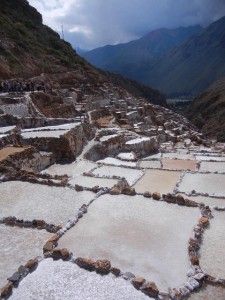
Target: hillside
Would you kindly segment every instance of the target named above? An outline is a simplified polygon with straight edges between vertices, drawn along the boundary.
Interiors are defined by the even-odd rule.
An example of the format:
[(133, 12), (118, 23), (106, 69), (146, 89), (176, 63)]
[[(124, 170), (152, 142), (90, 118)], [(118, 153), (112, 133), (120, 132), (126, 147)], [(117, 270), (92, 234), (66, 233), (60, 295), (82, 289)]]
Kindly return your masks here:
[[(79, 87), (80, 84), (89, 82), (96, 84), (110, 80), (106, 74), (90, 65), (89, 63), (78, 55), (68, 42), (61, 39), (59, 35), (47, 26), (42, 24), (42, 16), (37, 10), (29, 5), (28, 1), (24, 0), (18, 0), (15, 8), (15, 0), (2, 0), (0, 4), (0, 58), (1, 62), (0, 67), (0, 79), (21, 78), (30, 78), (45, 74), (44, 79), (48, 81), (53, 81), (62, 86), (68, 87), (70, 86)], [(151, 88), (145, 87), (148, 91), (147, 99), (154, 103), (166, 106), (165, 97), (159, 97), (159, 92), (154, 92)]]
[(187, 94), (195, 95), (207, 88), (211, 84), (216, 80), (225, 75), (225, 58), (224, 54), (225, 42), (225, 17), (224, 17), (213, 23), (181, 45), (171, 50), (157, 61), (153, 63), (146, 62), (138, 65), (133, 64), (128, 67), (130, 78), (137, 79), (144, 84), (151, 85), (168, 95), (182, 95)]
[(170, 29), (162, 28), (151, 32), (147, 34), (141, 38), (124, 44), (120, 44), (113, 46), (108, 45), (108, 46), (101, 47), (85, 53), (82, 56), (94, 65), (103, 69), (119, 73), (126, 76), (127, 75), (125, 66), (128, 64), (137, 63), (144, 61), (152, 60), (159, 57), (164, 54), (169, 50), (174, 47), (186, 40), (187, 38), (201, 30), (201, 26), (191, 26), (186, 28), (182, 27), (175, 29)]
[(205, 91), (196, 98), (195, 99), (189, 109), (186, 115), (195, 125), (210, 137), (215, 139), (216, 138), (221, 141), (225, 141), (225, 82), (225, 78), (219, 80), (214, 83)]

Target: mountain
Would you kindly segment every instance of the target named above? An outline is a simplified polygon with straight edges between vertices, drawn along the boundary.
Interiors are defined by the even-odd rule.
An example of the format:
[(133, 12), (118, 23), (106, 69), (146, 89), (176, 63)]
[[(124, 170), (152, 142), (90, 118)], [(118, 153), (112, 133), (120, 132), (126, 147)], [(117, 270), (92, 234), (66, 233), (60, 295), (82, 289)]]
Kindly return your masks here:
[(211, 85), (208, 89), (195, 98), (193, 102), (187, 111), (186, 116), (199, 128), (210, 137), (215, 139), (216, 137), (220, 141), (225, 141), (225, 82), (225, 78), (221, 78), (223, 79), (218, 80)]
[[(78, 87), (83, 83), (91, 83), (98, 84), (106, 81), (110, 81), (109, 75), (101, 71), (91, 65), (86, 60), (79, 56), (69, 43), (60, 38), (60, 36), (50, 28), (42, 23), (42, 16), (36, 9), (30, 6), (27, 0), (17, 0), (15, 10), (15, 0), (1, 0), (0, 7), (0, 75), (0, 79), (21, 78), (29, 78), (45, 74), (45, 80), (53, 81), (59, 84), (63, 87)], [(145, 87), (145, 93), (149, 101), (166, 106), (165, 97), (156, 92), (150, 88)], [(142, 93), (142, 85), (136, 85), (136, 92)], [(132, 85), (126, 80), (128, 86)]]
[(186, 40), (190, 36), (200, 31), (202, 29), (199, 25), (197, 26), (191, 26), (186, 28), (182, 27), (175, 29), (168, 29), (162, 28), (151, 32), (139, 39), (128, 43), (111, 46), (110, 45), (98, 48), (88, 52), (82, 54), (83, 57), (96, 66), (102, 68), (102, 69), (120, 73), (123, 75), (127, 75), (125, 66), (128, 64), (137, 63), (144, 61), (152, 60), (159, 57), (164, 54), (169, 50), (174, 47)]
[[(171, 50), (157, 61), (141, 67), (142, 76), (141, 74), (140, 81), (145, 84), (154, 86), (167, 94), (171, 94), (175, 93), (180, 94), (197, 94), (205, 89), (216, 80), (225, 75), (225, 57), (224, 53), (225, 45), (225, 17), (224, 17), (213, 23), (181, 45)], [(138, 68), (135, 68), (135, 72), (139, 73)], [(135, 79), (136, 76), (130, 76)]]

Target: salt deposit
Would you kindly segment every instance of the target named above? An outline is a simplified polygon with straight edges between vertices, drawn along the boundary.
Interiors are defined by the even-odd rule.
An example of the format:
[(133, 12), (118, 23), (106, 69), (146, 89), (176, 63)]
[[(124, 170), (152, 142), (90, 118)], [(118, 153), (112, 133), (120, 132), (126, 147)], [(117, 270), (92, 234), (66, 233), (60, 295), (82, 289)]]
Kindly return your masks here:
[(107, 157), (107, 158), (97, 161), (97, 163), (107, 164), (110, 165), (121, 166), (125, 166), (136, 167), (136, 162), (122, 161), (119, 159), (114, 158), (110, 157)]
[(186, 170), (195, 170), (196, 168), (196, 162), (195, 160), (173, 159), (163, 159), (162, 161), (163, 169)]
[[(147, 279), (155, 281), (161, 289), (165, 289), (171, 286), (182, 284), (186, 279), (186, 273), (189, 267), (189, 262), (187, 252), (187, 243), (193, 228), (197, 221), (199, 216), (199, 210), (194, 208), (187, 208), (147, 199), (140, 196), (135, 196), (131, 197), (123, 195), (115, 196), (107, 195), (103, 195), (94, 202), (89, 208), (88, 212), (77, 225), (67, 232), (59, 241), (59, 247), (66, 247), (73, 252), (75, 256), (90, 257), (94, 259), (105, 258), (110, 260), (114, 266), (120, 267), (123, 271), (130, 271), (136, 275), (143, 276)], [(179, 255), (175, 254), (179, 248)]]
[(58, 224), (62, 224), (66, 223), (68, 219), (73, 218), (82, 204), (87, 204), (92, 199), (93, 195), (92, 193), (87, 191), (80, 193), (73, 190), (60, 187), (53, 187), (25, 182), (10, 181), (12, 182), (8, 182), (0, 183), (0, 192), (1, 196), (0, 201), (1, 208), (0, 213), (0, 217), (4, 217), (12, 215), (18, 218), (31, 220), (34, 219), (42, 219), (49, 223)]
[(154, 168), (161, 168), (161, 163), (162, 162), (153, 160), (151, 161), (150, 161), (145, 160), (141, 161), (139, 165), (141, 168), (145, 168), (149, 169)]
[(149, 298), (139, 291), (138, 291), (128, 282), (121, 278), (116, 278), (113, 276), (102, 276), (95, 273), (86, 271), (69, 262), (57, 261), (53, 261), (49, 258), (40, 263), (36, 271), (30, 274), (22, 281), (17, 289), (14, 289), (13, 294), (10, 299), (15, 300), (34, 300), (38, 299), (47, 300), (72, 300), (89, 300), (113, 300), (117, 299), (124, 300), (148, 300)]
[(29, 259), (35, 258), (37, 256), (42, 255), (43, 250), (42, 250), (44, 243), (53, 235), (43, 230), (32, 229), (26, 228), (13, 227), (0, 224), (0, 242), (1, 248), (0, 271), (0, 288), (5, 284), (7, 277), (11, 276), (15, 272), (16, 272), (19, 266), (26, 263)]
[(84, 187), (91, 188), (95, 186), (111, 188), (117, 183), (117, 180), (105, 178), (97, 178), (93, 177), (85, 176), (80, 175), (80, 176), (74, 178), (70, 180), (69, 179), (69, 184), (73, 185), (77, 184), (82, 186)]

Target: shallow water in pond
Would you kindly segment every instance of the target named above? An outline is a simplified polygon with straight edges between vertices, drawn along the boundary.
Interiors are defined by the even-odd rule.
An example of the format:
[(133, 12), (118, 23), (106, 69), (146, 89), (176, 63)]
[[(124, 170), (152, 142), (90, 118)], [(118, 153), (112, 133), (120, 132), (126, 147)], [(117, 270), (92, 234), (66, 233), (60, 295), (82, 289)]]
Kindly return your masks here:
[[(108, 259), (112, 262), (112, 265), (119, 268), (123, 271), (130, 271), (136, 275), (143, 276), (148, 280), (155, 281), (158, 286), (164, 290), (170, 286), (175, 286), (184, 283), (186, 279), (186, 273), (189, 267), (189, 262), (187, 252), (188, 239), (190, 238), (194, 225), (197, 223), (200, 213), (198, 208), (188, 208), (147, 199), (141, 196), (135, 196), (131, 197), (123, 195), (116, 196), (104, 195), (99, 198), (90, 206), (87, 214), (59, 240), (59, 247), (65, 247), (72, 251), (74, 256), (89, 257), (95, 259), (103, 258)], [(176, 254), (179, 248), (179, 255)]]
[(225, 196), (225, 174), (209, 174), (197, 173), (193, 174), (189, 173), (186, 173), (183, 178), (182, 181), (179, 186), (179, 191), (182, 192), (186, 192), (190, 193), (193, 189), (194, 190), (198, 193), (207, 193), (211, 195), (220, 196)]
[(180, 177), (180, 172), (175, 171), (157, 170), (153, 170), (147, 169), (144, 176), (134, 185), (135, 190), (138, 192), (143, 193), (147, 191), (153, 192), (168, 193), (172, 193), (176, 185), (176, 184)]
[(175, 152), (176, 153), (171, 153), (167, 152), (169, 153), (163, 153), (162, 157), (163, 157), (164, 160), (165, 158), (172, 159), (179, 159), (190, 160), (194, 160), (195, 158), (196, 157), (192, 154), (188, 154)]
[(103, 276), (99, 275), (94, 272), (89, 272), (70, 262), (65, 262), (61, 260), (57, 261), (53, 261), (50, 257), (39, 263), (37, 270), (24, 278), (17, 289), (14, 289), (13, 293), (10, 299), (15, 300), (35, 300), (37, 299), (46, 300), (112, 300), (118, 299), (119, 300), (147, 300), (150, 298), (134, 288), (131, 283), (121, 278), (116, 278), (112, 275)]
[(30, 259), (32, 259), (42, 254), (43, 252), (42, 248), (45, 243), (53, 234), (49, 233), (44, 230), (39, 230), (35, 229), (14, 227), (8, 226), (1, 224), (0, 227), (0, 243), (1, 247), (0, 268), (0, 287), (2, 287), (6, 282), (7, 277), (11, 276), (22, 264), (24, 265)]
[(182, 170), (195, 170), (196, 168), (196, 161), (194, 160), (181, 160), (171, 159), (162, 159), (163, 169), (167, 169)]
[(214, 218), (210, 220), (210, 227), (204, 232), (204, 236), (200, 251), (200, 264), (203, 271), (217, 278), (221, 278), (225, 279), (225, 257), (224, 253), (225, 245), (225, 230), (224, 232), (225, 224), (225, 213), (221, 212), (213, 211)]
[(30, 220), (37, 219), (42, 219), (49, 223), (58, 224), (62, 224), (66, 223), (68, 219), (73, 218), (83, 203), (87, 204), (93, 197), (93, 193), (86, 191), (79, 193), (74, 190), (61, 187), (52, 187), (39, 184), (33, 184), (25, 182), (12, 181), (8, 182), (0, 183), (0, 195), (1, 193), (0, 204), (1, 208), (0, 213), (0, 217), (15, 216), (21, 218)]

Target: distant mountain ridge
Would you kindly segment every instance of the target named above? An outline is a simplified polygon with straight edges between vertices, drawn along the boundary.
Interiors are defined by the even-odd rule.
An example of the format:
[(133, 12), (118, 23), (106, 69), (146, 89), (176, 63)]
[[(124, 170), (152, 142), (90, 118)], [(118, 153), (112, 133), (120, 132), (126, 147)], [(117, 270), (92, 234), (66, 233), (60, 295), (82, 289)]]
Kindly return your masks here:
[[(161, 41), (159, 37), (162, 33), (162, 28), (159, 32), (154, 31), (151, 35), (158, 37), (154, 39), (154, 46), (151, 50), (154, 57), (153, 59), (149, 56), (147, 59), (144, 53), (142, 59), (129, 63), (129, 57), (132, 57), (128, 53), (128, 58), (121, 63), (119, 56), (114, 54), (111, 60), (107, 57), (107, 62), (103, 68), (120, 74), (138, 81), (145, 85), (154, 87), (168, 96), (177, 97), (182, 95), (195, 96), (205, 89), (211, 84), (218, 79), (225, 76), (225, 57), (224, 53), (225, 45), (225, 16), (203, 29), (197, 27), (193, 35), (188, 37), (178, 45), (162, 48), (163, 42), (167, 45), (164, 34)], [(89, 56), (95, 54), (94, 50), (85, 55), (89, 60)], [(104, 49), (101, 48), (95, 51), (103, 52)], [(161, 51), (157, 52), (158, 46)], [(119, 58), (118, 62), (114, 60)], [(132, 42), (136, 43), (141, 40)]]
[(98, 48), (82, 54), (82, 56), (95, 66), (102, 68), (102, 69), (120, 73), (123, 75), (126, 75), (126, 71), (122, 69), (128, 64), (138, 63), (144, 61), (153, 60), (161, 56), (171, 49), (184, 41), (189, 37), (198, 32), (203, 28), (199, 25), (191, 26), (186, 28), (182, 27), (175, 29), (169, 29), (163, 28), (155, 30), (147, 34), (141, 38), (124, 44), (119, 44), (114, 46), (110, 46), (110, 45)]

